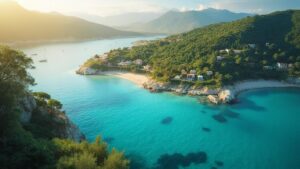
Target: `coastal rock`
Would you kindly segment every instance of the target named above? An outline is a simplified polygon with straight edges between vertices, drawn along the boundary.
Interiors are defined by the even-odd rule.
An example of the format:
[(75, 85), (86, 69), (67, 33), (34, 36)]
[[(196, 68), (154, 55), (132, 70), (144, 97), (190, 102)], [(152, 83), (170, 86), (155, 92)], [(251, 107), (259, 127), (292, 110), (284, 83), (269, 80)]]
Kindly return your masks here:
[(20, 99), (18, 108), (20, 109), (20, 119), (21, 123), (28, 123), (30, 121), (32, 114), (33, 111), (37, 106), (36, 102), (33, 96), (29, 94), (27, 94), (21, 99)]
[(50, 110), (47, 108), (42, 106), (38, 106), (36, 101), (34, 97), (29, 93), (28, 93), (21, 99), (20, 99), (18, 107), (20, 111), (20, 120), (23, 125), (28, 125), (26, 124), (31, 123), (32, 116), (39, 114), (41, 116), (48, 117), (46, 116), (51, 116), (51, 117), (53, 124), (57, 124), (58, 125), (53, 125), (56, 127), (55, 134), (57, 137), (71, 139), (79, 142), (80, 141), (84, 139), (85, 139), (85, 137), (80, 131), (78, 127), (73, 123), (70, 120), (66, 115), (65, 113), (57, 110), (57, 111)]
[(220, 103), (219, 102), (219, 101), (217, 97), (212, 95), (208, 95), (207, 97), (210, 102), (216, 104)]
[(165, 83), (157, 82), (153, 80), (149, 80), (149, 81), (143, 84), (143, 87), (146, 89), (150, 90), (152, 92), (159, 92), (166, 91), (170, 91), (169, 86), (168, 88), (168, 83)]
[(98, 71), (97, 70), (90, 67), (86, 67), (82, 66), (83, 67), (79, 67), (81, 68), (75, 72), (78, 74), (83, 75), (94, 75), (98, 73)]
[(231, 101), (235, 99), (235, 95), (234, 94), (231, 90), (227, 89), (226, 89), (224, 90), (223, 90), (218, 93), (218, 100), (222, 102), (223, 103), (228, 103), (233, 102)]

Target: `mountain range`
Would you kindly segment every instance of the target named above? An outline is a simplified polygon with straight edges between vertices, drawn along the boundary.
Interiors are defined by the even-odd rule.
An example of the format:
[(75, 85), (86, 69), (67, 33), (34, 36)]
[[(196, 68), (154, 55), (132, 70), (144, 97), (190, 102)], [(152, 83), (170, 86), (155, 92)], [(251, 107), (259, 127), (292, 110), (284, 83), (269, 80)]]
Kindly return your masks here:
[(250, 16), (253, 14), (243, 13), (236, 13), (226, 10), (222, 10), (210, 8), (199, 11), (187, 11), (183, 12), (177, 11), (170, 11), (166, 13), (158, 18), (146, 23), (140, 23), (134, 24), (122, 29), (141, 32), (158, 33), (175, 34), (185, 32), (192, 30), (196, 28), (203, 27), (212, 24), (223, 22), (229, 22)]
[(142, 23), (146, 23), (158, 18), (159, 17), (162, 15), (163, 15), (163, 13), (155, 12), (131, 12), (129, 13), (124, 13), (122, 14), (109, 16), (103, 17), (96, 15), (92, 15), (81, 13), (71, 13), (72, 16), (75, 16), (86, 20), (92, 22), (109, 26), (114, 27), (124, 27), (135, 24)]
[(132, 32), (122, 31), (106, 26), (90, 22), (76, 17), (66, 16), (56, 13), (43, 13), (31, 11), (25, 9), (21, 6), (15, 2), (0, 2), (0, 42), (40, 41), (82, 40), (93, 39), (97, 39), (117, 37), (135, 36), (140, 35)]

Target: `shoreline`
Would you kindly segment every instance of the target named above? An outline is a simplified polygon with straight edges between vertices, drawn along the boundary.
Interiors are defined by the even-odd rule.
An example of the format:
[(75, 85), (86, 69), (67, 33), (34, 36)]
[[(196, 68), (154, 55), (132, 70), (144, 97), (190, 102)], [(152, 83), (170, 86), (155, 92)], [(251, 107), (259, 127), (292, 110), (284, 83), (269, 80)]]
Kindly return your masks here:
[(248, 80), (237, 82), (232, 85), (224, 86), (221, 88), (215, 89), (211, 89), (204, 87), (194, 88), (193, 86), (186, 84), (177, 84), (177, 85), (170, 83), (162, 83), (154, 81), (150, 77), (145, 74), (141, 74), (124, 71), (112, 71), (98, 72), (90, 69), (85, 71), (89, 72), (87, 74), (81, 73), (80, 74), (81, 70), (77, 71), (77, 74), (88, 75), (98, 75), (111, 76), (124, 79), (130, 81), (135, 84), (151, 92), (169, 92), (182, 95), (199, 96), (206, 96), (209, 101), (215, 104), (234, 103), (237, 101), (237, 97), (243, 92), (259, 89), (274, 88), (295, 88), (300, 89), (300, 78), (290, 79), (286, 81), (270, 80), (256, 79), (258, 80)]
[(105, 72), (102, 72), (96, 75), (112, 76), (127, 80), (132, 82), (140, 87), (144, 87), (142, 86), (150, 80), (150, 79), (147, 75), (143, 74), (134, 73), (122, 71), (109, 71)]
[(237, 96), (244, 92), (254, 90), (264, 89), (277, 88), (295, 88), (300, 89), (300, 84), (294, 83), (296, 84), (285, 82), (285, 81), (267, 80), (263, 80), (259, 79), (257, 80), (250, 80), (238, 82), (233, 85), (225, 87), (233, 92), (235, 96)]

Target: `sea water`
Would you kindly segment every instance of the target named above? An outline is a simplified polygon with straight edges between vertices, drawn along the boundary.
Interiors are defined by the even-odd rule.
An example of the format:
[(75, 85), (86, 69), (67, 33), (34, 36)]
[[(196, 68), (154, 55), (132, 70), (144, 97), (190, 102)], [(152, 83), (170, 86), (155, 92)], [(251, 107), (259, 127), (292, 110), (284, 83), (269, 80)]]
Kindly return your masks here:
[[(128, 38), (72, 43), (49, 44), (27, 48), (21, 48), (27, 55), (32, 57), (35, 62), (36, 69), (31, 71), (32, 76), (36, 79), (37, 85), (32, 88), (33, 91), (41, 91), (48, 92), (52, 97), (60, 100), (63, 104), (68, 116), (75, 123), (91, 142), (99, 135), (112, 147), (125, 152), (135, 168), (150, 168), (159, 167), (158, 159), (167, 154), (171, 155), (176, 154), (185, 157), (190, 153), (206, 152), (208, 162), (199, 164), (194, 163), (193, 160), (187, 161), (186, 169), (209, 169), (213, 167), (228, 169), (300, 169), (300, 89), (271, 89), (255, 90), (242, 93), (239, 97), (241, 103), (231, 106), (227, 105), (217, 106), (200, 104), (197, 98), (186, 96), (179, 96), (168, 93), (153, 94), (126, 80), (108, 76), (80, 76), (75, 74), (75, 70), (87, 59), (96, 54), (100, 54), (115, 48), (131, 46), (134, 41), (145, 39), (155, 39), (160, 37), (139, 37), (137, 38)], [(221, 112), (232, 112), (229, 116), (224, 116), (226, 122), (220, 123), (212, 117)], [(184, 168), (180, 165), (176, 166), (178, 158), (167, 159), (176, 165), (169, 169)], [(222, 161), (224, 166), (218, 166), (215, 161)], [(46, 59), (47, 63), (39, 63), (40, 59)]]

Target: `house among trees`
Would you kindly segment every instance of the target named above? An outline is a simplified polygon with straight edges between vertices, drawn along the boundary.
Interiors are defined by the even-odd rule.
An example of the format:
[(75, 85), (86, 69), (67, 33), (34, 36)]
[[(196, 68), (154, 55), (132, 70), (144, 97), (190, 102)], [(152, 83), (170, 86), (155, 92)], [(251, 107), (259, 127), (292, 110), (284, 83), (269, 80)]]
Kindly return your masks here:
[(143, 69), (148, 72), (151, 71), (151, 66), (150, 65), (146, 65), (142, 67), (144, 68)]
[(181, 76), (180, 75), (176, 75), (174, 78), (174, 80), (181, 80)]
[(208, 71), (206, 72), (207, 76), (212, 76), (213, 75), (213, 71)]
[(186, 70), (182, 69), (181, 71), (181, 75), (182, 77), (186, 77), (188, 73), (187, 72)]
[(122, 62), (118, 63), (118, 66), (129, 66), (133, 63), (130, 61), (124, 61), (126, 62)]
[(134, 61), (134, 64), (142, 66), (140, 65), (143, 65), (143, 60), (139, 59), (138, 59)]
[(271, 66), (263, 66), (263, 69), (266, 70), (273, 70), (273, 67)]
[(230, 51), (230, 49), (224, 49), (219, 51), (221, 53), (229, 53)]
[(256, 44), (249, 44), (247, 45), (251, 48), (255, 48), (256, 46)]
[(233, 50), (233, 51), (235, 54), (239, 54), (243, 52), (243, 50)]
[(286, 63), (282, 63), (278, 62), (277, 65), (277, 69), (284, 70), (288, 69), (288, 64)]
[(202, 75), (198, 75), (197, 78), (197, 80), (202, 81), (204, 80), (204, 76)]
[(187, 74), (187, 79), (188, 81), (192, 81), (196, 79), (196, 72), (197, 74), (196, 70), (190, 70), (190, 72), (191, 73)]
[(223, 56), (217, 56), (217, 61), (221, 61), (225, 58)]

